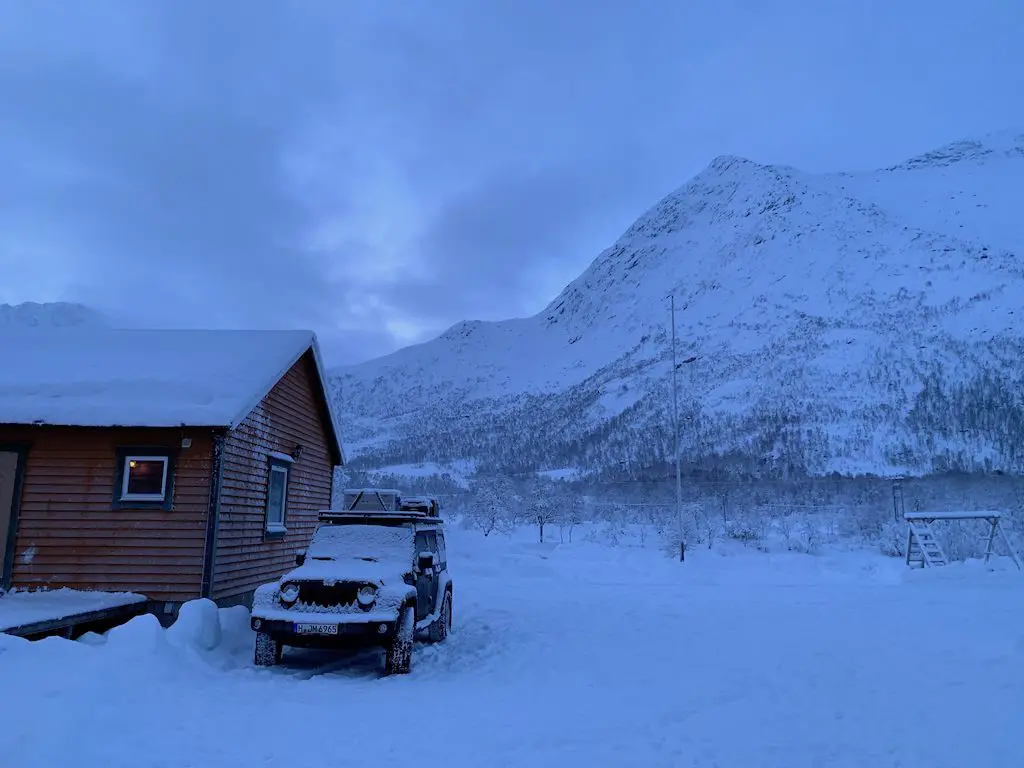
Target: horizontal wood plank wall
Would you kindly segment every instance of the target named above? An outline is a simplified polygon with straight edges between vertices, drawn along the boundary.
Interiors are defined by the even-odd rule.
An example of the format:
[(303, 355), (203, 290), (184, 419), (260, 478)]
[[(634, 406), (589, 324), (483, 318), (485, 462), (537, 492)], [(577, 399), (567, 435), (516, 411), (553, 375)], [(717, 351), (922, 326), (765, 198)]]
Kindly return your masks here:
[[(245, 421), (227, 436), (223, 451), (223, 478), (213, 593), (215, 601), (247, 594), (261, 584), (274, 580), (294, 565), (296, 551), (305, 548), (315, 527), (318, 512), (330, 506), (333, 468), (312, 355), (308, 353), (296, 363)], [(296, 444), (302, 445), (300, 457), (291, 467), (287, 489), (286, 536), (276, 539), (265, 537), (265, 525), (268, 479), (268, 457), (271, 452), (291, 454)]]
[[(212, 436), (208, 429), (113, 429), (0, 425), (0, 442), (29, 442), (12, 573), (13, 586), (26, 588), (57, 587), (136, 592), (157, 600), (178, 601), (197, 598), (200, 594), (211, 471)], [(177, 449), (172, 510), (112, 508), (116, 473), (116, 448), (134, 445)], [(191, 448), (180, 448), (182, 437), (192, 437)]]

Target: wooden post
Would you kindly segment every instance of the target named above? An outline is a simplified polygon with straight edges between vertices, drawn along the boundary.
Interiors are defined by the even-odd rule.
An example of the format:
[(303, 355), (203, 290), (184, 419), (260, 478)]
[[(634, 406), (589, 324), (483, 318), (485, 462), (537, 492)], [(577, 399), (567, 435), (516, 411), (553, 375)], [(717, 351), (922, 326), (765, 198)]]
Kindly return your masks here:
[(984, 562), (988, 563), (993, 553), (994, 542), (999, 524), (999, 518), (989, 518), (990, 526), (991, 526), (986, 548)]
[(1007, 535), (1004, 529), (1001, 525), (998, 525), (998, 530), (1008, 550), (1010, 556), (1020, 571), (1022, 564)]

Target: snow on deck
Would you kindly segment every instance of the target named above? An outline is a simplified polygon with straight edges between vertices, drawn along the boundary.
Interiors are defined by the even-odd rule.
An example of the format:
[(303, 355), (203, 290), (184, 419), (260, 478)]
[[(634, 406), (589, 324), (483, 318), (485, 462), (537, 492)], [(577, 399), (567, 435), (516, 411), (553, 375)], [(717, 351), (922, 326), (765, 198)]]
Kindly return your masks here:
[(17, 365), (0, 366), (0, 423), (35, 423), (78, 426), (230, 426), (245, 415), (315, 340), (311, 331), (115, 330), (98, 328), (0, 330), (0, 346), (8, 360), (17, 360)]
[(963, 511), (921, 512), (911, 512), (903, 514), (906, 520), (963, 520), (982, 519), (1001, 518), (1001, 512), (988, 510), (990, 511)]
[(43, 622), (58, 621), (79, 615), (108, 610), (145, 602), (148, 598), (137, 594), (65, 589), (24, 592), (10, 592), (0, 598), (0, 632)]

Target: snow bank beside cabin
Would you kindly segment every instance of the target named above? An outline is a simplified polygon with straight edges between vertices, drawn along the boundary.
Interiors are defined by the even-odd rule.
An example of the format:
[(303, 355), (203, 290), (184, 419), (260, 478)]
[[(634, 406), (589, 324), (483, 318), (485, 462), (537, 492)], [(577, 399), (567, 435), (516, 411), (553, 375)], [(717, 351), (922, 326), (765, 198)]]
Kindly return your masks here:
[(0, 664), (12, 669), (22, 655), (36, 667), (43, 656), (55, 666), (71, 658), (77, 666), (120, 666), (127, 662), (144, 666), (153, 673), (173, 677), (179, 673), (183, 664), (201, 668), (223, 670), (249, 665), (253, 651), (253, 635), (249, 627), (247, 609), (243, 607), (219, 608), (211, 600), (199, 599), (184, 604), (175, 623), (165, 629), (153, 614), (137, 616), (102, 635), (90, 632), (75, 641), (52, 637), (32, 642), (12, 635), (0, 634)]

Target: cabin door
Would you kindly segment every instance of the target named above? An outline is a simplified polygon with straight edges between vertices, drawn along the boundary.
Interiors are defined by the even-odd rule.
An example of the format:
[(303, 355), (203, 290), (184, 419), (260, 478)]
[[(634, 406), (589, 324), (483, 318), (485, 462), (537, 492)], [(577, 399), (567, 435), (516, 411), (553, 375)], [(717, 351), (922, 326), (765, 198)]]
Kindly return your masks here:
[(18, 491), (20, 487), (21, 453), (12, 451), (0, 450), (0, 589), (10, 588), (16, 523), (15, 508), (18, 501)]

